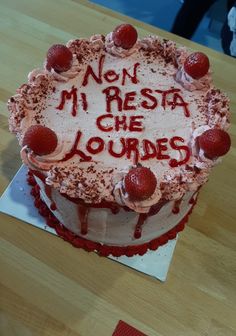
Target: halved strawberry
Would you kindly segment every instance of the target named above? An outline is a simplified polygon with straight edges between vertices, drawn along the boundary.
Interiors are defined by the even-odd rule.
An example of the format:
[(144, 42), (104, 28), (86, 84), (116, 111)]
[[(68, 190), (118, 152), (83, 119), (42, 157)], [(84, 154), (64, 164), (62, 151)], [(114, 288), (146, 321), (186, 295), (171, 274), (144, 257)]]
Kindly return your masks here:
[(204, 151), (204, 155), (209, 158), (212, 159), (225, 155), (229, 150), (231, 145), (231, 140), (229, 134), (223, 130), (219, 129), (210, 129), (206, 131), (203, 134), (197, 138), (198, 140), (199, 147)]
[(121, 24), (114, 29), (112, 36), (114, 42), (117, 47), (121, 47), (124, 49), (129, 49), (133, 47), (137, 40), (138, 35), (136, 30), (132, 25), (128, 24)]
[(36, 154), (42, 156), (40, 155), (45, 155), (49, 154), (53, 152), (57, 146), (58, 141), (57, 136), (55, 132), (49, 128), (41, 125), (31, 125), (27, 130), (24, 136), (22, 145), (24, 146), (26, 145)]
[(204, 53), (200, 52), (194, 52), (187, 57), (184, 64), (184, 69), (186, 73), (190, 76), (195, 79), (199, 79), (205, 75), (207, 74), (210, 65), (208, 57)]
[(66, 71), (70, 69), (72, 65), (73, 56), (71, 51), (65, 46), (60, 44), (56, 44), (52, 46), (48, 50), (47, 54), (46, 63), (46, 67), (49, 71), (52, 67), (56, 72), (62, 72)]
[(129, 197), (130, 200), (135, 201), (141, 201), (149, 198), (154, 192), (156, 188), (157, 182), (156, 178), (154, 174), (149, 168), (145, 167), (136, 167), (138, 168), (133, 168), (129, 171), (125, 177), (124, 182), (125, 191), (128, 193)]

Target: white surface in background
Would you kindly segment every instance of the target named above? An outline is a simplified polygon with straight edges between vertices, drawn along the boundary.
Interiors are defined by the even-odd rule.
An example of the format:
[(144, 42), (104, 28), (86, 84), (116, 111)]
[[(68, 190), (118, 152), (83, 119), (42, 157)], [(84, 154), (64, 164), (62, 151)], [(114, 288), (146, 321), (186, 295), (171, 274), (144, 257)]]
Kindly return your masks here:
[[(47, 226), (43, 217), (38, 212), (34, 205), (34, 199), (30, 194), (31, 186), (28, 185), (26, 181), (27, 168), (23, 165), (17, 173), (0, 199), (0, 211), (10, 215), (36, 227), (56, 235), (56, 232), (51, 228)], [(121, 263), (127, 266), (165, 282), (177, 239), (173, 239), (156, 251), (149, 251), (143, 256), (125, 257), (127, 256), (117, 257), (108, 257), (111, 259)]]

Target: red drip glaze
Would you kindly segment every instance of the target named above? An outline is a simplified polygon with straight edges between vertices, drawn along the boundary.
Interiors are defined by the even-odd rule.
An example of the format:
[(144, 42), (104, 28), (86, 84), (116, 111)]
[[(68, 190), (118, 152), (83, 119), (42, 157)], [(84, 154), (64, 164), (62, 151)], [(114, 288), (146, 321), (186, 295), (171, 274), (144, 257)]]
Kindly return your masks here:
[(172, 211), (173, 214), (178, 214), (180, 211), (180, 205), (182, 201), (183, 197), (181, 198), (180, 199), (175, 201), (174, 204)]
[(50, 186), (45, 183), (45, 179), (46, 179), (45, 175), (41, 172), (36, 170), (30, 170), (31, 173), (37, 177), (44, 183), (44, 187), (45, 193), (50, 200), (51, 202), (50, 209), (53, 211), (57, 209), (55, 202), (52, 199), (52, 195), (51, 197), (52, 190)]
[(65, 157), (58, 162), (63, 162), (68, 160), (72, 158), (75, 155), (79, 155), (81, 158), (81, 162), (91, 161), (92, 158), (83, 153), (82, 151), (77, 149), (78, 144), (80, 140), (82, 133), (81, 131), (78, 131), (76, 137), (75, 141), (70, 151), (64, 156)]
[(80, 204), (78, 204), (78, 209), (77, 207), (79, 219), (80, 221), (80, 231), (82, 235), (86, 235), (88, 232), (88, 216), (89, 208)]
[(53, 212), (54, 211), (57, 209), (56, 203), (54, 201), (52, 204), (51, 202), (50, 208)]
[(148, 214), (144, 213), (140, 213), (139, 216), (138, 221), (135, 228), (134, 234), (134, 238), (137, 239), (141, 238), (142, 232), (142, 227), (144, 223), (148, 216)]
[(50, 186), (46, 184), (44, 184), (44, 187), (45, 193), (51, 202), (50, 207), (51, 210), (53, 211), (57, 209), (56, 204), (53, 200), (52, 197), (52, 190), (51, 186)]
[(104, 256), (113, 255), (114, 257), (118, 257), (124, 255), (131, 257), (137, 254), (139, 255), (143, 255), (149, 250), (155, 250), (159, 247), (165, 244), (170, 240), (175, 238), (178, 233), (183, 230), (193, 209), (194, 204), (189, 211), (177, 225), (172, 229), (166, 233), (161, 236), (150, 241), (150, 242), (139, 245), (121, 246), (103, 245), (99, 243), (88, 240), (75, 234), (64, 227), (58, 220), (50, 211), (47, 207), (45, 203), (41, 200), (39, 190), (31, 173), (29, 172), (28, 182), (32, 187), (31, 195), (35, 198), (35, 207), (38, 208), (40, 215), (44, 217), (46, 222), (49, 227), (54, 228), (58, 236), (72, 244), (74, 247), (81, 248), (89, 252), (96, 251), (100, 256)]
[(152, 206), (151, 207), (149, 211), (148, 216), (152, 216), (157, 214), (161, 210), (164, 205), (165, 205), (170, 201), (165, 199), (160, 199), (158, 203)]
[(30, 170), (31, 173), (37, 177), (44, 183), (45, 183), (46, 176), (41, 172), (36, 170)]
[(189, 199), (189, 204), (193, 204), (194, 205), (197, 201), (197, 195), (201, 187), (200, 185), (195, 192), (193, 194), (190, 200)]
[[(120, 210), (122, 207), (123, 206), (119, 206), (115, 203), (103, 201), (99, 203), (91, 203), (89, 206), (89, 207), (94, 208), (105, 208), (110, 209), (113, 214), (117, 214)], [(61, 195), (69, 200), (75, 204), (79, 204), (83, 206), (85, 206), (83, 200), (79, 198), (72, 198), (65, 194), (61, 194)]]
[(72, 116), (76, 116), (77, 112), (78, 105), (77, 100), (77, 87), (76, 89), (73, 85), (72, 88), (70, 92), (66, 90), (62, 90), (61, 95), (61, 100), (60, 104), (56, 107), (58, 110), (63, 110), (65, 103), (67, 99), (71, 99), (72, 97), (72, 110), (71, 112)]

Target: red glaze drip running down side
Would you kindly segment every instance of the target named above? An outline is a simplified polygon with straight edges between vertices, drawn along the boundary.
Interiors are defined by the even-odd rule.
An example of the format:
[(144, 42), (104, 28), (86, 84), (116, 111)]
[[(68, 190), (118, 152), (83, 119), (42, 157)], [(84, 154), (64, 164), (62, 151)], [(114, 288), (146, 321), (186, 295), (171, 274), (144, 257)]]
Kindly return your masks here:
[(173, 214), (178, 214), (180, 211), (180, 205), (182, 201), (183, 197), (181, 198), (180, 199), (175, 201), (174, 204), (172, 211)]
[(50, 208), (53, 212), (54, 211), (57, 209), (56, 204), (53, 200), (52, 197), (52, 190), (51, 186), (50, 186), (46, 184), (44, 185), (45, 193), (50, 200), (51, 201)]
[[(188, 212), (180, 221), (175, 227), (161, 236), (143, 244), (127, 246), (102, 245), (96, 242), (91, 241), (77, 235), (65, 228), (58, 220), (50, 211), (47, 207), (45, 203), (41, 200), (38, 186), (31, 172), (29, 172), (28, 179), (27, 178), (28, 184), (32, 186), (31, 194), (34, 198), (34, 204), (37, 209), (38, 207), (39, 214), (45, 218), (47, 225), (54, 229), (58, 236), (67, 241), (71, 243), (74, 247), (86, 249), (84, 250), (89, 251), (95, 251), (101, 256), (107, 256), (110, 254), (117, 257), (124, 255), (131, 257), (137, 254), (139, 255), (143, 255), (149, 250), (155, 250), (159, 247), (164, 245), (170, 240), (175, 238), (178, 233), (183, 230), (189, 216), (193, 210), (194, 204), (193, 204)], [(127, 211), (131, 211), (128, 208)]]
[(86, 235), (88, 232), (88, 218), (89, 208), (80, 204), (78, 204), (78, 208), (77, 209), (80, 222), (80, 231), (82, 235)]
[(45, 183), (45, 179), (46, 179), (45, 175), (41, 172), (36, 170), (30, 170), (30, 171), (33, 175), (37, 177), (44, 183)]
[(134, 234), (134, 238), (137, 239), (141, 238), (142, 232), (142, 227), (144, 223), (148, 216), (148, 214), (144, 213), (140, 213), (139, 216), (138, 221), (135, 228)]
[(51, 201), (50, 208), (53, 211), (57, 209), (56, 205), (52, 198), (52, 190), (50, 186), (45, 183), (45, 179), (46, 179), (45, 175), (41, 172), (36, 170), (31, 170), (32, 175), (33, 174), (41, 180), (44, 184), (44, 186), (45, 192), (47, 196), (50, 200)]
[(190, 200), (189, 199), (189, 204), (193, 204), (194, 205), (195, 204), (197, 200), (197, 196), (199, 191), (201, 187), (202, 186), (198, 187), (198, 188), (193, 194)]

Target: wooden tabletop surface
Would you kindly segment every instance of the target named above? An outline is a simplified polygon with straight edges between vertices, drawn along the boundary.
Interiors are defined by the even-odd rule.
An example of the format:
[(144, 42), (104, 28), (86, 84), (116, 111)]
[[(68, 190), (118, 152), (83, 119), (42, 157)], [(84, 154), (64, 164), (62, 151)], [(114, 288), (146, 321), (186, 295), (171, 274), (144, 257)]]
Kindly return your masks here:
[(236, 335), (236, 233), (235, 193), (236, 189), (236, 151), (235, 147), (236, 127), (235, 123), (236, 101), (236, 60), (160, 30), (94, 5), (84, 0), (67, 1), (63, 0), (0, 0), (0, 7), (0, 186), (0, 194), (3, 192), (21, 164), (18, 145), (15, 138), (8, 130), (8, 114), (5, 102), (26, 79), (27, 72), (41, 65), (47, 50), (52, 43), (63, 43), (72, 38), (89, 36), (95, 33), (108, 33), (118, 24), (125, 21), (135, 24), (141, 36), (152, 33), (171, 38), (194, 49), (205, 51), (209, 55), (214, 73), (215, 84), (230, 96), (233, 115), (230, 131), (234, 145), (229, 153), (211, 175), (209, 183), (202, 190), (198, 203), (184, 232), (180, 235), (166, 283), (162, 283), (152, 278), (107, 259), (74, 248), (60, 239), (6, 215), (0, 214), (1, 242), (1, 263), (0, 267), (1, 297), (0, 336), (20, 335), (107, 336), (112, 334), (119, 320), (124, 321), (150, 336), (154, 335), (169, 336), (187, 336), (198, 335), (231, 336)]

